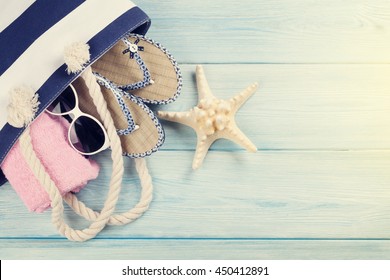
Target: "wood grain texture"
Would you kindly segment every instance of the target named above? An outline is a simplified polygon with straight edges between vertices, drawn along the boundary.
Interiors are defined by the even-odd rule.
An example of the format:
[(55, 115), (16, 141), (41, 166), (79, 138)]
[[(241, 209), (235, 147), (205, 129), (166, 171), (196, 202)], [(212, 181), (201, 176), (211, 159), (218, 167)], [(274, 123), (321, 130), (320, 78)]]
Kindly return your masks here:
[[(238, 112), (236, 118), (238, 125), (259, 149), (325, 150), (330, 149), (390, 149), (390, 65), (205, 65), (205, 71), (212, 91), (219, 98), (229, 99), (243, 90), (253, 82), (260, 82), (260, 88)], [(182, 66), (185, 87), (182, 94), (176, 102), (166, 106), (160, 106), (159, 110), (186, 111), (197, 103), (197, 91), (194, 79), (195, 65), (186, 65)], [(166, 142), (162, 149), (191, 149), (195, 147), (196, 141), (193, 130), (184, 126), (163, 121), (167, 133)], [(242, 148), (228, 141), (221, 141), (211, 147), (214, 149), (235, 150)]]
[(145, 0), (136, 1), (150, 16), (153, 20), (153, 26), (148, 34), (164, 43), (175, 55), (181, 63), (344, 63), (390, 63), (390, 2), (386, 0), (349, 0), (341, 1), (335, 0), (325, 1), (302, 0), (298, 1), (290, 0), (253, 0), (231, 1), (222, 0), (208, 1), (193, 1), (189, 0), (179, 1), (172, 0), (156, 2)]
[(37, 259), (76, 260), (80, 259), (97, 260), (130, 260), (135, 259), (142, 260), (146, 259), (157, 260), (173, 260), (182, 259), (186, 260), (203, 259), (214, 259), (218, 260), (229, 259), (235, 260), (244, 259), (338, 259), (344, 260), (349, 259), (390, 259), (390, 240), (325, 240), (321, 241), (315, 240), (203, 240), (153, 239), (149, 240), (139, 239), (118, 239), (114, 240), (100, 239), (93, 240), (87, 243), (70, 243), (65, 240), (50, 240), (0, 240), (0, 259)]
[[(50, 213), (30, 214), (8, 184), (0, 188), (0, 258), (11, 259), (292, 259), (390, 259), (390, 209), (390, 2), (386, 0), (355, 0), (335, 1), (292, 0), (194, 1), (157, 1), (137, 0), (137, 4), (149, 14), (153, 23), (148, 35), (164, 44), (180, 62), (185, 85), (181, 97), (173, 104), (152, 108), (161, 110), (184, 111), (196, 105), (197, 95), (194, 74), (196, 64), (203, 64), (213, 93), (220, 98), (230, 98), (255, 81), (260, 83), (260, 89), (237, 114), (237, 124), (260, 149), (256, 154), (250, 154), (226, 140), (215, 142), (201, 169), (195, 172), (190, 169), (196, 141), (195, 132), (185, 126), (163, 122), (167, 138), (162, 150), (148, 159), (155, 188), (154, 200), (149, 211), (135, 223), (122, 227), (107, 227), (96, 240), (81, 244), (69, 242), (60, 237), (50, 222)], [(94, 209), (101, 209), (107, 190), (111, 164), (108, 151), (94, 157), (102, 168), (98, 179), (80, 193), (79, 197)], [(131, 160), (125, 160), (126, 172), (123, 194), (116, 210), (123, 211), (136, 204), (139, 194), (139, 183)], [(80, 229), (86, 223), (66, 209), (66, 219)]]
[[(150, 170), (153, 176), (155, 191), (154, 200), (150, 209), (143, 218), (131, 225), (118, 228), (110, 227), (99, 236), (106, 238), (130, 237), (135, 238), (293, 238), (388, 238), (390, 234), (390, 192), (388, 184), (390, 177), (387, 167), (390, 163), (390, 152), (260, 152), (254, 155), (242, 152), (211, 152), (202, 167), (198, 172), (191, 172), (192, 152), (173, 151), (160, 153), (149, 160)], [(0, 215), (3, 221), (0, 227), (1, 237), (19, 237), (34, 238), (42, 236), (54, 238), (59, 236), (50, 222), (50, 212), (39, 215), (28, 214), (22, 205), (10, 189), (2, 188), (0, 192), (1, 202)], [(80, 198), (96, 209), (101, 209), (107, 189), (109, 177), (109, 166), (105, 165), (98, 180), (81, 193)], [(125, 190), (117, 209), (123, 211), (132, 206), (138, 197), (133, 165), (127, 160), (128, 177)], [(108, 154), (99, 156), (98, 161), (107, 164)], [(84, 223), (78, 222), (75, 226), (80, 226)], [(72, 221), (78, 220), (72, 215)]]

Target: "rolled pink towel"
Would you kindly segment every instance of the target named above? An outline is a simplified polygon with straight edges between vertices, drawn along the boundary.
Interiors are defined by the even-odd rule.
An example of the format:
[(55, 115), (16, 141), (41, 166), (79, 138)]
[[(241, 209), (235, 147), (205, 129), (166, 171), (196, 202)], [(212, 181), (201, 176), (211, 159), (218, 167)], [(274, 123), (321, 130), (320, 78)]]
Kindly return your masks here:
[[(99, 171), (99, 167), (96, 162), (85, 158), (74, 150), (69, 144), (67, 135), (69, 124), (64, 118), (54, 116), (44, 113), (38, 117), (30, 127), (30, 133), (34, 150), (47, 172), (55, 183), (62, 195), (71, 192), (77, 192), (86, 185), (88, 181), (97, 178)], [(6, 177), (24, 203), (30, 211), (41, 212), (49, 208), (51, 202), (48, 195), (43, 187), (33, 173), (22, 154), (19, 142), (17, 142), (9, 153), (1, 166)]]

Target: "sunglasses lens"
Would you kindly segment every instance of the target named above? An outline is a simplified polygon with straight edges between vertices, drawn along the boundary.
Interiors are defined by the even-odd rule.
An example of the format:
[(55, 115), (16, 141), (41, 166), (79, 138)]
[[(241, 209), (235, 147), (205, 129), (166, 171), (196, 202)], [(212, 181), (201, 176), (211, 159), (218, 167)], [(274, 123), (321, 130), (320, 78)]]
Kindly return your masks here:
[(49, 112), (55, 115), (63, 115), (68, 113), (76, 107), (76, 100), (75, 93), (73, 87), (69, 86), (68, 86), (60, 95), (47, 109)]
[(70, 140), (74, 148), (83, 154), (92, 154), (98, 152), (103, 146), (105, 142), (105, 138), (106, 136), (104, 132), (102, 127), (93, 119), (86, 116), (81, 116), (74, 122), (71, 128), (70, 136)]

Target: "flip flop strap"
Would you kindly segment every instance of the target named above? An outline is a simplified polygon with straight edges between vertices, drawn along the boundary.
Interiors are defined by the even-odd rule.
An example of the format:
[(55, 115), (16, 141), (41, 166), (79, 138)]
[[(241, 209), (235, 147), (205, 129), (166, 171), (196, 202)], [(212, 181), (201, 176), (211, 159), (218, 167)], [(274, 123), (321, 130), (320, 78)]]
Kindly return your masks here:
[(96, 76), (97, 81), (100, 85), (105, 87), (111, 91), (115, 97), (126, 120), (128, 125), (126, 129), (117, 129), (118, 136), (119, 135), (128, 135), (137, 129), (138, 127), (136, 124), (129, 108), (125, 103), (123, 98), (124, 92), (110, 81), (98, 73), (94, 71), (95, 78)]
[(130, 90), (135, 90), (143, 88), (151, 84), (152, 83), (150, 71), (148, 69), (144, 61), (140, 55), (139, 52), (144, 50), (144, 47), (140, 46), (138, 46), (138, 44), (140, 40), (139, 38), (136, 39), (134, 43), (130, 42), (128, 38), (123, 38), (122, 40), (124, 43), (128, 48), (126, 49), (122, 52), (124, 54), (129, 53), (130, 59), (135, 59), (140, 69), (143, 73), (143, 80), (138, 82), (126, 85), (120, 86), (120, 89), (127, 91)]

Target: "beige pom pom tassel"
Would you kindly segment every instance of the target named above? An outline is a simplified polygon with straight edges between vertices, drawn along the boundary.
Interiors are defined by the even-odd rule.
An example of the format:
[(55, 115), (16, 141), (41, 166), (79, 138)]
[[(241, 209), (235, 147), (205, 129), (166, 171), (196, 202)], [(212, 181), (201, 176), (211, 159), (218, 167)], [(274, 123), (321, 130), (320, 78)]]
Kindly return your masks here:
[(30, 87), (24, 86), (20, 86), (11, 90), (10, 97), (10, 102), (7, 107), (8, 113), (8, 118), (7, 120), (9, 124), (17, 128), (21, 128), (29, 125), (34, 119), (38, 109), (40, 102), (38, 101), (39, 95)]
[(65, 48), (64, 53), (64, 58), (65, 62), (68, 66), (67, 71), (68, 74), (81, 72), (89, 62), (90, 60), (89, 45), (81, 42), (75, 42)]

